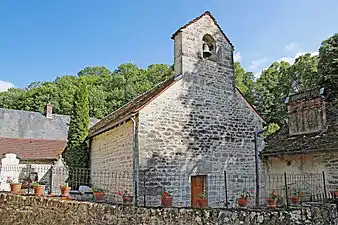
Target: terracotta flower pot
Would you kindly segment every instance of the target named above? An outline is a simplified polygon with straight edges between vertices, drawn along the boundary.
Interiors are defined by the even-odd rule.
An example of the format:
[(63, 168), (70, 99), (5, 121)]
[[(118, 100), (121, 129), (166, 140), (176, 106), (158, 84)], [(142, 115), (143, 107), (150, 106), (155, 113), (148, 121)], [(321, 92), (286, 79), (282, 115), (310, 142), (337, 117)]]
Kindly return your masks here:
[(173, 197), (171, 196), (167, 197), (161, 197), (161, 205), (162, 207), (166, 207), (167, 208), (172, 206), (172, 201)]
[(61, 194), (63, 197), (67, 197), (71, 195), (70, 194), (71, 187), (66, 187), (68, 188), (60, 188), (61, 190)]
[(207, 208), (208, 206), (208, 199), (206, 198), (199, 198), (197, 201), (200, 208)]
[(338, 191), (331, 191), (331, 194), (332, 198), (338, 198)]
[(269, 208), (276, 208), (277, 199), (276, 201), (276, 199), (268, 198), (267, 200), (267, 204)]
[(238, 206), (241, 207), (246, 207), (248, 204), (248, 199), (243, 198), (239, 198), (238, 201)]
[(300, 197), (298, 196), (294, 196), (290, 198), (292, 204), (296, 204), (296, 205), (300, 204)]
[(133, 202), (133, 196), (122, 196), (123, 200), (123, 204), (125, 204), (131, 206)]
[(105, 193), (103, 192), (93, 192), (94, 198), (95, 198), (95, 202), (104, 202)]
[(35, 196), (44, 196), (45, 186), (46, 185), (34, 185), (33, 187)]
[(10, 185), (11, 193), (16, 194), (20, 194), (21, 190), (21, 188), (22, 184), (20, 183), (11, 183)]

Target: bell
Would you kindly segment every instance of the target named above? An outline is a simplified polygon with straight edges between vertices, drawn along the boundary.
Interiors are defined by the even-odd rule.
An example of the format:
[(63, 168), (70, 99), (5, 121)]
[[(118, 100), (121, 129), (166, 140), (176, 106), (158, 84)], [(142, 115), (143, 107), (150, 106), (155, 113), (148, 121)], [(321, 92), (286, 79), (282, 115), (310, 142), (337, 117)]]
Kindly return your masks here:
[(205, 43), (203, 43), (203, 58), (207, 58), (211, 56), (212, 54), (210, 51), (209, 46)]

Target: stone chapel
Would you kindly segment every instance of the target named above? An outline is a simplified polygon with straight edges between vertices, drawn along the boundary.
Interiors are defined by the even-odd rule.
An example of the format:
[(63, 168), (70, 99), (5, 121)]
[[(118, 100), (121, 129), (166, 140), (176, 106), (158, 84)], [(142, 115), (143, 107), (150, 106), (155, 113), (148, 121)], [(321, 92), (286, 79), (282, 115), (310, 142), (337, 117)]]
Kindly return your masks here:
[[(234, 47), (209, 11), (205, 13), (178, 29), (171, 37), (174, 41), (174, 76), (115, 111), (98, 122), (89, 131), (91, 167), (91, 171), (122, 171), (129, 174), (127, 183), (117, 184), (113, 192), (127, 187), (134, 195), (137, 191), (139, 197), (143, 192), (147, 192), (147, 196), (152, 195), (147, 201), (153, 201), (155, 206), (158, 201), (160, 192), (164, 190), (171, 190), (174, 197), (173, 205), (182, 206), (194, 206), (198, 195), (204, 191), (208, 197), (209, 206), (214, 206), (224, 192), (224, 183), (222, 179), (224, 172), (243, 174), (253, 174), (255, 170), (255, 132), (262, 129), (263, 120), (235, 86), (233, 51)], [(147, 187), (144, 191), (142, 176), (147, 177)], [(232, 197), (237, 197), (238, 193), (234, 193)], [(92, 181), (95, 186), (95, 178)]]

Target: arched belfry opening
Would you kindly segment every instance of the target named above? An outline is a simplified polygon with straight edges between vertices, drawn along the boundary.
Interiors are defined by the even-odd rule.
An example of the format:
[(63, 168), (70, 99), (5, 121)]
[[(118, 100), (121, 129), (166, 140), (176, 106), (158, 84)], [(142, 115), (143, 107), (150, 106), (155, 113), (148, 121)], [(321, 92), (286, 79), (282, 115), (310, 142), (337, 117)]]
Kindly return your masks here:
[(203, 58), (214, 61), (216, 61), (216, 42), (214, 38), (210, 35), (209, 34), (205, 34), (203, 37), (202, 42), (203, 40), (202, 49), (202, 54)]

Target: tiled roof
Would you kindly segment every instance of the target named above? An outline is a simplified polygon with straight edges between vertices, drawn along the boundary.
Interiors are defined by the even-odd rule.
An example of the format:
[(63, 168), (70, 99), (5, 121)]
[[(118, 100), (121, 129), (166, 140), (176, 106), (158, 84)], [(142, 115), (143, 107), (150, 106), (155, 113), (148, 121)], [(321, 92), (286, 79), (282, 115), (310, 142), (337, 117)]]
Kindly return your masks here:
[(338, 109), (332, 106), (327, 103), (326, 110), (327, 125), (327, 129), (320, 133), (316, 133), (304, 135), (290, 136), (289, 133), (289, 129), (287, 125), (284, 126), (277, 132), (267, 140), (265, 149), (261, 153), (262, 156), (282, 155), (289, 154), (303, 154), (311, 152), (332, 151), (338, 151)]
[[(169, 88), (172, 85), (181, 78), (181, 75), (174, 77), (170, 78), (147, 92), (139, 96), (133, 100), (107, 116), (99, 121), (99, 122), (90, 128), (88, 137), (92, 137), (107, 130), (109, 125), (114, 124), (120, 121), (123, 121), (139, 111), (159, 95)], [(258, 113), (252, 105), (248, 102), (240, 91), (236, 88), (238, 92), (259, 117), (264, 121), (264, 120)]]
[(3, 155), (7, 153), (12, 153), (16, 154), (19, 158), (24, 159), (58, 159), (63, 150), (65, 149), (67, 142), (62, 140), (52, 140), (36, 139), (32, 139), (14, 138), (0, 137), (0, 155)]
[(102, 119), (97, 123), (89, 129), (89, 137), (95, 136), (95, 135), (104, 131), (107, 126), (121, 120), (123, 120), (127, 117), (131, 116), (132, 114), (136, 113), (140, 110), (160, 94), (163, 92), (176, 82), (179, 78), (180, 77), (173, 77), (169, 79), (168, 79), (147, 92), (135, 98), (135, 99), (118, 109)]
[[(51, 119), (46, 118), (46, 116), (39, 112), (26, 111), (0, 108), (0, 137), (17, 138), (45, 139), (56, 140), (67, 140), (67, 136), (70, 118), (70, 116), (53, 114)], [(90, 118), (90, 126), (91, 126), (100, 120), (94, 119)]]
[(203, 17), (207, 15), (212, 19), (214, 23), (219, 29), (225, 38), (232, 47), (233, 49), (234, 47), (232, 43), (231, 43), (229, 39), (225, 34), (219, 25), (216, 20), (211, 14), (209, 11), (207, 11), (200, 16), (192, 20), (183, 26), (178, 29), (172, 36), (171, 38), (174, 39), (176, 35), (184, 29), (188, 27), (190, 25), (194, 23)]

